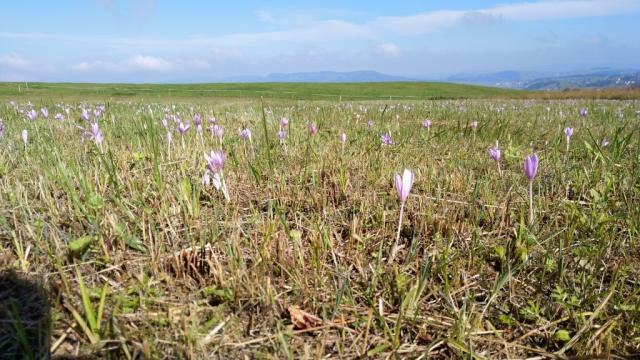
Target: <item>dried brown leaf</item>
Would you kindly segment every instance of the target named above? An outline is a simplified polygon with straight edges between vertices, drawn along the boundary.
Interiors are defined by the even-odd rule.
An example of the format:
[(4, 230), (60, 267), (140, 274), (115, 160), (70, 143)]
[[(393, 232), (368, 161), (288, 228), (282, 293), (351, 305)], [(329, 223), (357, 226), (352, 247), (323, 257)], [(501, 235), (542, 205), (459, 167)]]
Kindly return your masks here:
[(324, 323), (322, 320), (314, 315), (302, 310), (299, 306), (293, 305), (288, 307), (288, 309), (291, 319), (295, 329), (303, 330), (320, 326)]

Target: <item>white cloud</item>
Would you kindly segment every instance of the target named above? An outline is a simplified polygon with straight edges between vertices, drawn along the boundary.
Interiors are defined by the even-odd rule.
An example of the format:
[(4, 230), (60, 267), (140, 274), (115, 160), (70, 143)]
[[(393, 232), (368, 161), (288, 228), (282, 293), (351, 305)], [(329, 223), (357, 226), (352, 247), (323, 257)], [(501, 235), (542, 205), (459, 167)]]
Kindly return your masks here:
[(121, 65), (112, 62), (100, 61), (94, 61), (92, 62), (83, 62), (72, 64), (68, 66), (69, 70), (77, 72), (105, 71), (112, 72), (124, 72), (125, 68)]
[[(229, 55), (228, 49), (247, 49), (251, 52), (256, 52), (258, 47), (265, 48), (276, 46), (298, 44), (307, 45), (342, 42), (350, 40), (378, 40), (382, 37), (425, 34), (450, 27), (467, 24), (476, 25), (490, 24), (496, 21), (536, 21), (604, 16), (633, 13), (640, 11), (640, 0), (548, 0), (533, 2), (522, 2), (486, 8), (463, 10), (443, 10), (431, 11), (408, 16), (391, 16), (379, 17), (363, 23), (357, 23), (335, 19), (319, 21), (311, 20), (287, 26), (284, 30), (242, 33), (238, 32), (220, 36), (190, 36), (182, 38), (134, 37), (105, 37), (49, 34), (45, 33), (22, 33), (0, 32), (0, 39), (62, 42), (75, 45), (79, 43), (88, 44), (98, 43), (115, 48), (150, 52), (161, 51), (171, 48), (178, 50), (195, 49), (205, 46), (222, 55)], [(264, 21), (274, 21), (273, 15), (267, 11), (257, 11), (257, 16)], [(165, 67), (168, 65), (156, 63), (150, 67)]]
[(121, 61), (116, 62), (99, 60), (90, 62), (81, 62), (69, 65), (68, 69), (75, 72), (86, 73), (99, 71), (115, 73), (147, 72), (152, 73), (163, 73), (178, 72), (188, 70), (205, 70), (210, 68), (209, 62), (201, 59), (192, 59), (172, 61), (160, 57), (138, 54)]
[(399, 48), (396, 44), (392, 43), (384, 43), (377, 45), (375, 49), (375, 52), (380, 55), (392, 56), (396, 56), (400, 55), (400, 50)]
[(174, 69), (174, 64), (171, 62), (161, 58), (152, 56), (139, 55), (135, 55), (128, 59), (124, 64), (126, 68), (131, 70), (148, 71), (169, 71)]
[(33, 64), (27, 60), (15, 54), (10, 54), (8, 55), (0, 56), (0, 65), (6, 67), (11, 68), (17, 70), (30, 70), (33, 68)]
[(498, 20), (513, 21), (536, 21), (590, 17), (607, 16), (631, 12), (640, 11), (640, 1), (634, 0), (567, 0), (565, 1), (550, 1), (524, 2), (474, 10), (443, 10), (427, 12), (409, 16), (381, 17), (373, 21), (370, 26), (384, 32), (390, 32), (401, 35), (416, 35), (431, 32), (443, 28), (466, 23), (485, 23)]

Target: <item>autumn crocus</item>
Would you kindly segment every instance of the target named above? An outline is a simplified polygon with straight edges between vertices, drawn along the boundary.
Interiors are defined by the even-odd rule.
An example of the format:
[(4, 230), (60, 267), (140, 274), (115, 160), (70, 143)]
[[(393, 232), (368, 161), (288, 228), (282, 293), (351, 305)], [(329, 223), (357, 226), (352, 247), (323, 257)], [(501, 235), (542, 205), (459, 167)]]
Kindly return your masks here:
[(489, 156), (496, 162), (498, 170), (499, 175), (501, 176), (500, 159), (501, 161), (501, 150), (496, 146), (493, 147), (489, 149)]
[(41, 108), (41, 112), (43, 116), (43, 118), (48, 119), (49, 113), (47, 108), (46, 107), (42, 107), (44, 108)]
[(98, 123), (93, 122), (95, 123), (92, 123), (90, 129), (85, 134), (85, 135), (89, 140), (94, 141), (97, 145), (101, 145), (104, 139), (102, 132), (98, 124)]
[(395, 188), (401, 205), (400, 210), (398, 226), (397, 230), (396, 239), (394, 247), (391, 252), (390, 261), (394, 259), (396, 254), (399, 249), (399, 242), (401, 230), (403, 216), (405, 204), (414, 181), (414, 173), (407, 169), (404, 169), (402, 176), (396, 173), (394, 177)]
[(184, 136), (189, 129), (190, 128), (190, 124), (186, 124), (186, 126), (181, 120), (177, 128), (178, 132), (181, 136), (181, 145), (184, 152), (185, 147), (185, 143)]
[(83, 136), (83, 142), (86, 138), (86, 140), (93, 141), (99, 148), (102, 153), (102, 143), (104, 139), (102, 132), (98, 124), (99, 123), (91, 123), (90, 128), (84, 128), (78, 125), (77, 127), (83, 131), (82, 138)]
[(5, 129), (4, 124), (1, 118), (0, 120), (0, 138), (2, 138), (4, 134)]
[(390, 131), (389, 133), (382, 134), (380, 138), (381, 140), (382, 145), (384, 145), (388, 146), (393, 145), (393, 142)]
[(253, 147), (251, 130), (249, 128), (245, 128), (239, 131), (240, 138), (243, 140), (243, 148), (246, 156), (246, 144), (248, 140), (249, 144), (249, 145), (252, 151), (253, 156), (255, 156), (255, 151)]
[(529, 184), (529, 206), (530, 210), (529, 223), (532, 224), (533, 222), (534, 211), (533, 210), (533, 186), (532, 188), (533, 181), (536, 176), (539, 162), (537, 154), (533, 154), (525, 157), (524, 162), (524, 175), (528, 178)]
[(244, 141), (251, 141), (252, 138), (251, 131), (249, 128), (245, 128), (241, 130), (240, 129), (239, 135), (240, 133), (240, 138)]
[(585, 108), (581, 108), (579, 112), (580, 116), (584, 117), (588, 116), (588, 110), (585, 106)]
[(564, 133), (566, 138), (566, 142), (567, 152), (569, 151), (570, 141), (571, 138), (574, 132), (574, 129), (569, 127), (568, 127), (564, 129)]
[(205, 154), (205, 159), (207, 163), (207, 168), (203, 177), (202, 181), (204, 186), (209, 186), (213, 177), (213, 184), (216, 189), (222, 191), (225, 198), (227, 202), (230, 202), (230, 199), (224, 177), (223, 168), (225, 161), (225, 155), (223, 151), (211, 151), (211, 154)]
[(429, 130), (432, 124), (432, 120), (428, 119), (425, 119), (422, 123), (423, 128), (427, 129), (428, 130)]
[(184, 136), (187, 131), (189, 130), (190, 126), (190, 124), (186, 124), (186, 126), (184, 123), (180, 122), (178, 126), (178, 131), (181, 136)]
[(194, 115), (193, 122), (196, 128), (196, 130), (199, 134), (202, 130), (202, 119), (200, 114), (198, 113), (197, 113)]
[(282, 117), (280, 121), (280, 125), (283, 129), (288, 127), (289, 123), (289, 119), (285, 117)]
[(35, 121), (37, 118), (37, 113), (34, 109), (30, 109), (32, 110), (27, 111), (26, 115), (29, 120), (31, 121)]
[(314, 123), (310, 123), (308, 126), (309, 134), (312, 136), (316, 135), (317, 131), (317, 125)]
[(60, 121), (64, 120), (64, 115), (60, 113), (56, 113), (56, 116), (55, 114), (54, 119)]
[(223, 127), (219, 125), (215, 124), (211, 126), (210, 129), (212, 136), (216, 137), (221, 145), (222, 142), (223, 134)]
[(81, 116), (82, 119), (86, 121), (89, 121), (91, 116), (89, 112), (85, 109), (82, 109)]
[(373, 127), (374, 123), (374, 121), (370, 119), (370, 120), (367, 121), (367, 127), (369, 128)]

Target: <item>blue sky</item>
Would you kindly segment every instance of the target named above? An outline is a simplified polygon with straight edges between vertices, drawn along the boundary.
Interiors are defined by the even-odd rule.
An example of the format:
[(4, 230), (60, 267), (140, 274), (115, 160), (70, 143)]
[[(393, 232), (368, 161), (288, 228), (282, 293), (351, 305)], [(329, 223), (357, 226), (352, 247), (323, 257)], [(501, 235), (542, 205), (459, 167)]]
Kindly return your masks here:
[(640, 0), (419, 1), (324, 1), (313, 4), (309, 1), (99, 0), (22, 0), (3, 3), (0, 25), (0, 81), (209, 81), (237, 75), (262, 75), (274, 72), (340, 71), (373, 70), (395, 75), (429, 77), (435, 78), (458, 73), (480, 73), (507, 70), (538, 71), (542, 72), (575, 70), (596, 67), (640, 68)]

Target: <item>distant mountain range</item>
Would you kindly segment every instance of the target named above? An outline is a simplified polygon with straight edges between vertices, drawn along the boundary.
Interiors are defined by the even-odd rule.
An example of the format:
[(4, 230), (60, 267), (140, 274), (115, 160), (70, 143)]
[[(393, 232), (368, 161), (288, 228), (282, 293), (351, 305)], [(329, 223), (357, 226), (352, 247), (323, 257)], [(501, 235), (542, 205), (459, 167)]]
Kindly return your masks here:
[[(569, 88), (609, 88), (640, 87), (640, 70), (630, 69), (597, 68), (588, 70), (558, 73), (517, 71), (513, 70), (481, 74), (468, 74), (464, 73), (442, 78), (414, 77), (395, 76), (374, 71), (362, 71), (342, 72), (328, 71), (288, 73), (274, 73), (262, 76), (257, 75), (235, 76), (216, 79), (210, 82), (225, 83), (287, 82), (332, 83), (345, 82), (383, 82), (406, 81), (434, 81), (470, 84), (530, 90), (561, 90)], [(177, 79), (171, 83), (194, 83), (203, 82), (202, 78), (194, 79)]]
[(640, 87), (640, 71), (633, 69), (624, 69), (596, 68), (588, 70), (559, 73), (551, 73), (507, 71), (485, 74), (460, 74), (446, 78), (445, 81), (450, 82), (473, 84), (521, 89), (532, 90), (561, 90), (569, 88), (619, 88)]

